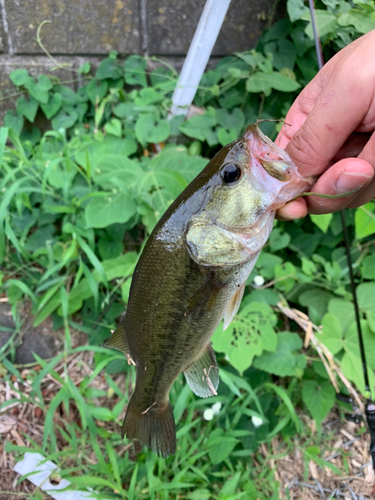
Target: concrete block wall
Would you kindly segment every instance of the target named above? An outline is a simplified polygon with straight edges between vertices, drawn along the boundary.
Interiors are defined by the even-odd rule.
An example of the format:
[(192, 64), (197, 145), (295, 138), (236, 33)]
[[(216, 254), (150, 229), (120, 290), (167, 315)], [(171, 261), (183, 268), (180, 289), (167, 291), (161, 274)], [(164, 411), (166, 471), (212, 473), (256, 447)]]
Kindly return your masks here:
[[(7, 75), (15, 68), (27, 68), (31, 74), (49, 73), (54, 74), (64, 81), (70, 81), (72, 85), (77, 85), (77, 74), (70, 69), (76, 69), (87, 60), (92, 62), (94, 67), (114, 49), (121, 55), (135, 54), (154, 55), (171, 61), (180, 67), (186, 54), (206, 0), (0, 0), (0, 115), (4, 115), (4, 110), (13, 108), (12, 85)], [(250, 49), (256, 45), (258, 37), (274, 15), (276, 0), (232, 0), (220, 34), (213, 51), (213, 56), (222, 56)], [(61, 63), (67, 63), (66, 68), (52, 71), (55, 65), (45, 54), (37, 39), (37, 29), (43, 21), (50, 21), (42, 26), (40, 33), (43, 46)]]

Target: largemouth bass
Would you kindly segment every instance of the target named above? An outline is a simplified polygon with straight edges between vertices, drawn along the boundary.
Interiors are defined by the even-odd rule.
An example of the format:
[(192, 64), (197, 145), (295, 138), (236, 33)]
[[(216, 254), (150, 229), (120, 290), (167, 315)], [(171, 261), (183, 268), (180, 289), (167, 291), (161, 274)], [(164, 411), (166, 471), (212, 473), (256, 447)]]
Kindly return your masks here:
[(134, 273), (125, 317), (106, 345), (121, 350), (136, 367), (136, 385), (122, 426), (122, 436), (136, 439), (166, 457), (175, 452), (176, 442), (175, 425), (168, 392), (178, 376), (183, 371), (189, 385), (195, 394), (201, 397), (215, 396), (219, 381), (219, 371), (210, 339), (220, 321), (224, 318), (224, 329), (228, 326), (238, 309), (245, 289), (245, 283), (258, 257), (272, 230), (275, 211), (287, 202), (311, 187), (311, 179), (303, 179), (286, 153), (269, 140), (256, 125), (250, 125), (244, 136), (221, 149), (204, 169), (187, 187), (163, 215), (147, 241)]

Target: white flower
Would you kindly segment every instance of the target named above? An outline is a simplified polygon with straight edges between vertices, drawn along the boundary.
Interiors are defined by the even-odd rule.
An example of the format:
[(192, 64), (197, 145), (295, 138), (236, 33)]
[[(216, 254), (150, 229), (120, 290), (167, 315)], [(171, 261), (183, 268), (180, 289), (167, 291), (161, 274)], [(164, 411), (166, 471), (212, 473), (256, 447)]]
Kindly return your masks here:
[(254, 282), (256, 286), (261, 286), (263, 285), (265, 281), (263, 277), (258, 275), (254, 277)]
[(263, 424), (263, 420), (259, 417), (255, 416), (252, 416), (251, 419), (253, 424), (256, 428), (262, 425)]
[(213, 405), (212, 406), (212, 411), (214, 415), (218, 415), (222, 406), (223, 405), (219, 402), (218, 402)]
[(207, 421), (209, 421), (213, 419), (214, 413), (212, 409), (206, 409), (203, 414), (203, 418)]

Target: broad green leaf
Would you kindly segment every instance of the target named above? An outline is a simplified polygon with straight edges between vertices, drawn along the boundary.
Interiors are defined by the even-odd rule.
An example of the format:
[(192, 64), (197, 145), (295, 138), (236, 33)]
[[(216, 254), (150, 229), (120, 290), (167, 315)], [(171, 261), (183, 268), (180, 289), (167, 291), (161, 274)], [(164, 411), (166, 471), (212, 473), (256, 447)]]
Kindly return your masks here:
[(288, 246), (290, 242), (290, 236), (287, 232), (281, 233), (281, 228), (275, 228), (272, 232), (269, 239), (270, 247), (272, 252), (276, 252)]
[(362, 11), (354, 9), (340, 15), (337, 20), (340, 26), (349, 26), (351, 25), (355, 27), (358, 32), (364, 34), (370, 31), (375, 29), (375, 19), (371, 17), (368, 13), (360, 12)]
[(371, 202), (365, 205), (358, 208), (355, 212), (355, 228), (356, 238), (359, 239), (369, 236), (373, 235), (375, 232), (375, 203)]
[(94, 105), (102, 100), (106, 94), (108, 90), (108, 84), (105, 80), (101, 80), (94, 79), (90, 80), (86, 87), (86, 91), (91, 101)]
[(284, 377), (285, 376), (301, 376), (302, 372), (306, 365), (306, 359), (304, 355), (293, 352), (302, 348), (302, 341), (298, 335), (288, 332), (282, 332), (277, 335), (277, 346), (274, 352), (263, 353), (262, 355), (255, 359), (254, 364), (256, 368), (261, 369), (273, 374)]
[(267, 95), (269, 95), (272, 88), (284, 92), (291, 92), (296, 90), (300, 88), (300, 84), (294, 80), (280, 74), (276, 72), (268, 73), (258, 72), (255, 73), (247, 80), (246, 85), (247, 90), (252, 93), (256, 93), (263, 92)]
[(207, 140), (209, 131), (217, 124), (217, 119), (210, 114), (206, 113), (201, 115), (196, 115), (190, 118), (185, 122), (180, 125), (179, 130), (184, 134), (188, 136), (202, 141)]
[(331, 294), (317, 287), (312, 287), (300, 295), (298, 299), (299, 303), (303, 306), (308, 307), (309, 311), (309, 315), (315, 314), (315, 318), (320, 322), (322, 318), (327, 311), (328, 303), (332, 296)]
[(275, 285), (279, 290), (286, 292), (290, 291), (293, 287), (295, 283), (296, 277), (296, 269), (294, 265), (290, 262), (286, 262), (280, 265), (276, 265), (274, 269), (276, 282)]
[(161, 101), (165, 98), (161, 92), (157, 92), (153, 87), (148, 87), (140, 90), (139, 93), (138, 97), (135, 98), (134, 103), (137, 106), (147, 106)]
[(112, 118), (109, 122), (106, 123), (104, 127), (106, 132), (113, 135), (117, 137), (121, 137), (122, 133), (122, 125), (120, 120), (116, 118)]
[(357, 297), (359, 306), (361, 310), (366, 311), (374, 308), (375, 304), (375, 282), (368, 283), (361, 283), (357, 288)]
[[(264, 49), (266, 53), (271, 53), (273, 58), (273, 65), (279, 72), (286, 69), (293, 70), (295, 64), (297, 53), (295, 46), (290, 40), (284, 38), (277, 41), (269, 42), (271, 43), (266, 44)], [(288, 76), (286, 73), (284, 76)]]
[(287, 0), (287, 11), (291, 22), (294, 22), (298, 20), (302, 17), (302, 15), (308, 12), (308, 8), (305, 4), (303, 0)]
[[(367, 322), (363, 320), (361, 322), (361, 327), (364, 345), (365, 349), (366, 361), (371, 368), (375, 368), (375, 334), (371, 330)], [(345, 335), (344, 342), (344, 347), (345, 351), (350, 353), (360, 358), (360, 353), (358, 335), (356, 323), (353, 323), (349, 328)]]
[(361, 270), (362, 278), (367, 279), (375, 280), (375, 253), (371, 255), (364, 258), (361, 264)]
[(97, 79), (101, 80), (109, 78), (110, 79), (116, 80), (122, 76), (123, 76), (123, 71), (117, 59), (112, 57), (108, 57), (100, 63), (95, 76)]
[(68, 112), (62, 109), (59, 110), (53, 117), (51, 121), (53, 129), (55, 130), (59, 130), (60, 128), (65, 129), (72, 127), (76, 122), (78, 118), (78, 113), (75, 111)]
[(217, 429), (211, 433), (208, 441), (207, 446), (209, 450), (209, 456), (211, 461), (214, 465), (218, 464), (227, 458), (235, 447), (239, 440), (233, 437), (227, 436), (224, 435), (224, 431), (221, 429)]
[(52, 89), (52, 82), (47, 76), (42, 74), (38, 76), (38, 80), (37, 83), (33, 82), (28, 88), (30, 95), (37, 101), (42, 104), (47, 104), (49, 97), (49, 90)]
[(355, 318), (354, 306), (351, 302), (340, 299), (333, 299), (329, 301), (328, 308), (328, 312), (330, 313), (338, 319), (341, 325), (342, 330), (344, 333), (353, 322), (354, 322)]
[(221, 145), (224, 146), (234, 141), (238, 138), (236, 132), (236, 130), (232, 128), (228, 132), (225, 128), (220, 128), (217, 133), (218, 138)]
[(322, 322), (322, 330), (321, 334), (316, 334), (318, 340), (322, 342), (328, 349), (332, 354), (337, 354), (343, 347), (343, 333), (341, 325), (339, 319), (331, 313), (328, 313), (324, 315)]
[(320, 230), (324, 233), (326, 233), (328, 229), (333, 216), (333, 214), (328, 214), (316, 215), (310, 214), (310, 217), (314, 224), (319, 227)]
[(160, 217), (188, 184), (180, 173), (164, 169), (159, 169), (157, 170), (145, 172), (138, 183), (138, 194), (154, 209), (156, 217)]
[(87, 227), (99, 228), (103, 228), (115, 223), (126, 223), (136, 212), (137, 206), (129, 192), (118, 191), (105, 197), (91, 198), (85, 209), (85, 215)]
[(18, 112), (12, 110), (8, 110), (4, 118), (4, 125), (9, 128), (12, 128), (17, 135), (19, 136), (21, 132), (23, 127), (24, 121), (23, 117), (17, 113)]
[(138, 255), (134, 252), (129, 252), (125, 254), (113, 259), (109, 259), (102, 262), (103, 267), (108, 281), (110, 281), (116, 278), (125, 278), (132, 274), (138, 259)]
[(214, 349), (219, 352), (225, 352), (229, 358), (231, 364), (241, 373), (249, 367), (252, 363), (254, 356), (259, 356), (264, 350), (273, 351), (277, 348), (277, 337), (273, 327), (276, 322), (276, 317), (267, 303), (253, 302), (244, 307), (231, 323), (225, 331), (222, 330), (222, 324), (219, 325), (212, 338)]
[(162, 120), (157, 123), (154, 114), (149, 113), (141, 115), (138, 119), (135, 126), (135, 133), (138, 140), (141, 144), (145, 147), (147, 143), (155, 143), (164, 142), (168, 138), (170, 131), (170, 124), (166, 120)]
[[(126, 158), (136, 151), (137, 147), (136, 141), (132, 139), (122, 139), (112, 136), (107, 136), (103, 142), (99, 141), (95, 141), (82, 148), (75, 154), (75, 158), (78, 164), (85, 169), (86, 172), (91, 172), (94, 177), (95, 181), (103, 183), (103, 176), (107, 177), (110, 176), (120, 178), (122, 169), (125, 169), (126, 180), (131, 186), (134, 179), (142, 172), (137, 163), (129, 160)], [(129, 169), (133, 169), (133, 175), (129, 176), (130, 171)]]
[(324, 381), (319, 383), (314, 380), (307, 380), (303, 382), (302, 393), (302, 399), (315, 421), (319, 424), (322, 422), (332, 408), (335, 403), (335, 390), (331, 383), (327, 381)]
[[(347, 349), (341, 361), (341, 369), (344, 375), (352, 382), (354, 382), (360, 392), (363, 394), (365, 393), (365, 388), (363, 371), (363, 367), (361, 359), (356, 352), (354, 353)], [(370, 386), (371, 388), (375, 387), (375, 379), (373, 370), (368, 366), (368, 371)]]
[(49, 96), (49, 101), (45, 104), (41, 104), (41, 107), (47, 119), (51, 119), (59, 110), (62, 104), (62, 97), (60, 93), (54, 93)]
[(9, 77), (14, 84), (14, 85), (19, 86), (23, 85), (28, 81), (30, 77), (28, 71), (25, 69), (17, 69), (12, 71), (9, 75)]
[(238, 108), (234, 108), (232, 112), (225, 109), (218, 109), (216, 112), (217, 124), (223, 128), (228, 131), (233, 129), (235, 134), (236, 134), (237, 138), (243, 130), (245, 123), (245, 117), (243, 112)]
[(125, 83), (132, 85), (140, 85), (143, 87), (147, 87), (147, 81), (145, 72), (146, 68), (146, 60), (140, 56), (136, 55), (132, 55), (126, 59), (124, 68), (125, 72)]
[(21, 96), (17, 101), (17, 112), (24, 116), (31, 122), (33, 122), (35, 118), (38, 108), (39, 104), (38, 103), (34, 98), (30, 97), (27, 100), (25, 96)]
[[(318, 26), (318, 33), (320, 38), (330, 33), (333, 33), (337, 31), (338, 25), (337, 19), (335, 15), (330, 12), (325, 10), (315, 9), (315, 14)], [(308, 35), (310, 39), (314, 38), (310, 16), (309, 10), (300, 17), (305, 21), (309, 21), (309, 23), (305, 29), (306, 34)]]
[(160, 169), (170, 170), (179, 172), (189, 184), (203, 169), (207, 165), (208, 160), (199, 156), (190, 156), (187, 152), (185, 147), (181, 145), (177, 146), (171, 146), (167, 147), (154, 157), (150, 163), (149, 169), (156, 171)]

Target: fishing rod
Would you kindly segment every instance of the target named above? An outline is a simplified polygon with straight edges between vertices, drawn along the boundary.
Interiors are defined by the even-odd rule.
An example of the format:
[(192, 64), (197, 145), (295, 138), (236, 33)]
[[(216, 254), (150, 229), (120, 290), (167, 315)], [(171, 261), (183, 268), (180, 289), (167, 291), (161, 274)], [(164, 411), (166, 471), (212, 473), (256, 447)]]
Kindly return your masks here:
[[(350, 245), (345, 218), (344, 210), (340, 210), (340, 216), (343, 230), (345, 245), (347, 261), (349, 271), (350, 283), (354, 306), (358, 340), (359, 344), (365, 388), (365, 393), (370, 395), (366, 398), (365, 413), (367, 426), (371, 436), (371, 441), (369, 450), (371, 454), (373, 467), (375, 472), (375, 405), (371, 398), (371, 394), (368, 369), (366, 360), (366, 356), (360, 318), (359, 309), (353, 271), (350, 249)], [(309, 0), (309, 5), (312, 28), (315, 44), (318, 65), (318, 69), (321, 70), (324, 64), (323, 54), (316, 21), (314, 0)], [(339, 394), (338, 399), (344, 400), (343, 395)]]

